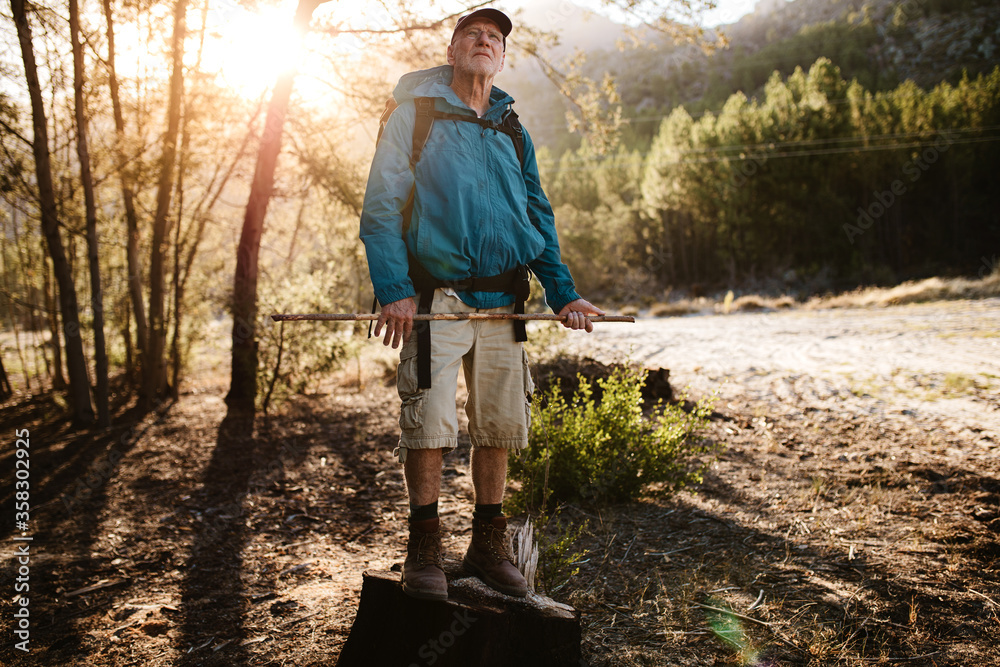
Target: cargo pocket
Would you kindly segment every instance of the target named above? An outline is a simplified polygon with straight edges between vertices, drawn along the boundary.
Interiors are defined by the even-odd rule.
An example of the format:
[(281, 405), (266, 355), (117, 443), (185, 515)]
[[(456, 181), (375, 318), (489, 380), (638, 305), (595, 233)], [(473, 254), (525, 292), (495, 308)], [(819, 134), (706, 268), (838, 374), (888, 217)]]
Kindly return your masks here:
[(531, 376), (530, 365), (527, 353), (522, 346), (522, 363), (523, 387), (525, 398), (525, 427), (530, 431), (532, 412), (532, 399), (535, 388), (533, 380)]
[(399, 423), (400, 428), (404, 430), (412, 430), (420, 427), (423, 422), (424, 402), (426, 390), (418, 388), (417, 349), (416, 341), (414, 340), (402, 348), (396, 376), (397, 391), (402, 403), (401, 407)]

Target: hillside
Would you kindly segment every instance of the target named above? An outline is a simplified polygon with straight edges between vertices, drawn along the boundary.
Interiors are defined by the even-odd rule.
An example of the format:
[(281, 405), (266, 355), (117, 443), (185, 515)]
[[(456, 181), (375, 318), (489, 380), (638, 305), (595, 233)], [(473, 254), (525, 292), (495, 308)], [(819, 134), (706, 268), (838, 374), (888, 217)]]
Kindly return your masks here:
[[(548, 54), (557, 59), (578, 48), (587, 54), (586, 73), (598, 79), (607, 71), (614, 75), (631, 126), (626, 136), (632, 145), (647, 145), (662, 118), (674, 107), (683, 106), (693, 112), (718, 109), (737, 91), (756, 97), (774, 70), (786, 77), (798, 67), (806, 69), (820, 57), (828, 57), (847, 78), (856, 78), (869, 90), (887, 90), (908, 79), (927, 89), (942, 81), (957, 82), (965, 71), (972, 75), (988, 72), (997, 62), (1000, 42), (1000, 5), (982, 0), (938, 0), (928, 3), (849, 0), (761, 0), (753, 13), (720, 29), (730, 44), (709, 54), (692, 45), (676, 46), (665, 36), (647, 30), (642, 48), (619, 51), (614, 44), (626, 34), (625, 27), (566, 2), (541, 4), (522, 17), (530, 25), (560, 33), (560, 45)], [(500, 84), (518, 98), (518, 110), (540, 144), (550, 146), (557, 154), (575, 143), (562, 128), (565, 106), (535, 64), (515, 55)]]

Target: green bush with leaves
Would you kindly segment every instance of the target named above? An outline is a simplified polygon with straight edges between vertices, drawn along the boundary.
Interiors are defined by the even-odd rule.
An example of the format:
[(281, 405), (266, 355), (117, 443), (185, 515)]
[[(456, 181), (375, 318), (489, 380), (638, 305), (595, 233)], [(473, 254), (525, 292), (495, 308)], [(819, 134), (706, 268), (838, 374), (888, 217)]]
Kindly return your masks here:
[[(270, 405), (277, 405), (293, 394), (302, 394), (314, 389), (345, 361), (351, 342), (351, 329), (331, 322), (297, 322), (276, 324), (265, 316), (257, 330), (259, 343), (258, 354), (258, 374), (260, 389), (257, 394), (257, 406), (266, 414)], [(262, 282), (259, 293), (260, 313), (280, 312), (295, 313), (334, 312), (347, 309), (333, 296), (342, 291), (340, 276), (333, 266), (323, 266), (307, 273), (303, 272), (270, 282)]]
[(543, 510), (561, 502), (581, 502), (594, 505), (624, 502), (636, 499), (649, 484), (660, 483), (667, 492), (701, 481), (706, 464), (701, 457), (715, 447), (701, 435), (711, 410), (712, 399), (702, 399), (688, 412), (676, 405), (658, 403), (647, 415), (643, 410), (642, 389), (646, 380), (641, 370), (619, 366), (607, 378), (595, 380), (604, 394), (599, 402), (593, 398), (593, 386), (580, 375), (580, 386), (568, 402), (555, 383), (534, 402), (529, 448), (512, 462), (512, 477), (521, 482), (511, 504), (529, 511)]

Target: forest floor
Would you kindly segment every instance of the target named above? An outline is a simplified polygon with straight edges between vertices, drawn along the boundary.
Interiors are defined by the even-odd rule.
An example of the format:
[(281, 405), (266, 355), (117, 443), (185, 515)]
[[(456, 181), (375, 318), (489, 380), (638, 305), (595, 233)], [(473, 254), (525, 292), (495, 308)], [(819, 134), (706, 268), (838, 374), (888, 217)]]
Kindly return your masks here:
[[(638, 502), (611, 507), (569, 507), (562, 516), (587, 524), (577, 548), (587, 550), (578, 574), (554, 596), (582, 612), (584, 661), (596, 666), (808, 665), (1000, 666), (1000, 298), (891, 307), (640, 319), (635, 325), (606, 325), (590, 336), (552, 337), (548, 352), (582, 353), (605, 362), (623, 359), (670, 369), (675, 390), (688, 385), (692, 398), (716, 392), (716, 410), (708, 434), (723, 447), (700, 486), (668, 497), (651, 493)], [(344, 372), (323, 392), (293, 398), (252, 424), (227, 417), (224, 401), (229, 361), (219, 351), (198, 356), (178, 400), (142, 417), (122, 398), (114, 427), (103, 432), (73, 433), (52, 398), (14, 399), (0, 406), (4, 562), (0, 572), (0, 663), (72, 666), (259, 665), (334, 665), (354, 618), (364, 569), (387, 569), (403, 560), (407, 498), (395, 459), (397, 399), (379, 358)], [(441, 509), (449, 557), (458, 559), (466, 546), (471, 495), (466, 446), (446, 457)], [(24, 542), (14, 542), (14, 440), (22, 428), (30, 433), (31, 517)], [(30, 545), (30, 651), (14, 649), (15, 547)], [(225, 343), (226, 327), (205, 331), (204, 341)]]

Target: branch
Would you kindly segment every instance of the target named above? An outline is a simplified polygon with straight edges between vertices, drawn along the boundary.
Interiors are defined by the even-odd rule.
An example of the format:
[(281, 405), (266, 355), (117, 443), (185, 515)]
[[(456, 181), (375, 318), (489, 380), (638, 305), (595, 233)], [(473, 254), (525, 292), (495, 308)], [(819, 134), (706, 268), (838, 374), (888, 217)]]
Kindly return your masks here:
[[(35, 185), (26, 181), (23, 175), (23, 170), (21, 168), (8, 170), (8, 175), (13, 174), (24, 189), (24, 196), (37, 204), (40, 202), (38, 193)], [(0, 146), (11, 165), (20, 165), (19, 161), (11, 153), (7, 145), (0, 141)]]
[(10, 303), (18, 305), (27, 309), (32, 312), (40, 312), (48, 315), (52, 315), (58, 312), (56, 309), (50, 309), (39, 306), (35, 304), (29, 303), (15, 296), (6, 289), (4, 288), (0, 288), (0, 295), (4, 296), (8, 301)]
[(374, 35), (405, 34), (413, 32), (439, 29), (452, 20), (490, 4), (493, 0), (487, 0), (467, 7), (460, 11), (450, 14), (432, 22), (387, 29), (342, 29), (334, 27), (311, 28), (311, 31), (334, 35), (346, 34), (351, 35)]
[[(186, 287), (186, 282), (190, 274), (198, 247), (202, 238), (204, 229), (209, 219), (209, 214), (235, 170), (239, 162), (243, 159), (251, 138), (254, 134), (254, 126), (263, 108), (264, 95), (260, 99), (256, 110), (248, 123), (248, 129), (240, 146), (227, 171), (218, 186), (214, 188), (215, 180), (218, 174), (218, 168), (213, 177), (205, 196), (197, 204), (191, 218), (198, 220), (198, 226), (193, 239), (190, 243), (180, 279), (181, 290)], [(213, 186), (215, 191), (206, 205), (206, 199)], [(185, 236), (184, 243), (187, 246), (188, 240)]]
[(694, 605), (707, 610), (738, 618), (750, 622), (767, 627), (772, 627), (772, 623), (764, 621), (748, 616), (740, 614), (734, 611), (707, 605), (701, 603), (693, 602)]
[(23, 142), (23, 143), (29, 147), (33, 147), (33, 142), (25, 137), (7, 123), (0, 118), (0, 125), (4, 130)]
[[(625, 14), (639, 21), (641, 25), (666, 35), (676, 41), (683, 40), (693, 44), (699, 41), (705, 34), (705, 29), (696, 23), (704, 11), (717, 8), (717, 0), (674, 0), (666, 3), (679, 17), (688, 23), (667, 16), (666, 7), (660, 7), (659, 2), (648, 3), (641, 0), (602, 0), (605, 6), (614, 7)], [(703, 50), (710, 50), (727, 42), (724, 36), (720, 34), (715, 43), (702, 42), (700, 45)], [(652, 4), (648, 12), (639, 11), (647, 4)]]
[(592, 146), (600, 155), (613, 149), (617, 143), (621, 111), (620, 100), (608, 73), (600, 83), (580, 73), (583, 56), (580, 52), (567, 64), (565, 72), (558, 68), (538, 51), (537, 44), (530, 43), (516, 48), (535, 59), (544, 74), (566, 100), (576, 108), (579, 119), (568, 113), (567, 118), (570, 131), (580, 130), (583, 135), (589, 138)]

